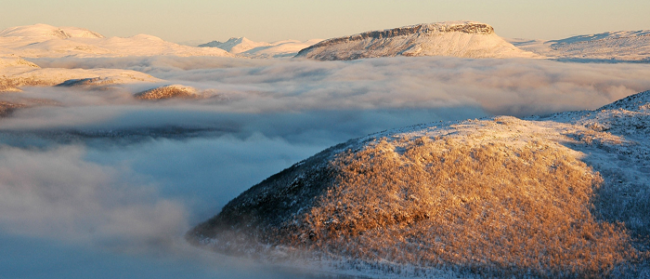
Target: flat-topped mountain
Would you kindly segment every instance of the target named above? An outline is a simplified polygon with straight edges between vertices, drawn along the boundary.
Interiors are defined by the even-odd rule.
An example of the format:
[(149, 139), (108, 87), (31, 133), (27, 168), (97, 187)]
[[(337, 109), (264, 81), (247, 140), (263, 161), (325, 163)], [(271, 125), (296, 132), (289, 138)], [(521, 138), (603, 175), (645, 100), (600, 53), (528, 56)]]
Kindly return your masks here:
[(523, 57), (530, 58), (538, 56), (519, 49), (495, 34), (493, 27), (487, 24), (469, 21), (461, 21), (457, 22), (444, 22), (414, 25), (391, 29), (376, 31), (372, 31), (344, 37), (329, 39), (304, 49), (295, 57), (301, 57), (320, 60), (348, 60), (364, 58), (395, 56), (449, 56), (473, 58), (506, 58)]

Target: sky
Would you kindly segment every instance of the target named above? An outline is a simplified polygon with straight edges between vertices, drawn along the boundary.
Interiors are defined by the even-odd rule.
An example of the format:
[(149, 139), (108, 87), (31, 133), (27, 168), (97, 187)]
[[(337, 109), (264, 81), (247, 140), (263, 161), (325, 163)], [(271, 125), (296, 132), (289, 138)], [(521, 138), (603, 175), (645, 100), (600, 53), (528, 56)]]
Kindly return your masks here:
[(0, 20), (0, 29), (16, 26), (42, 23), (58, 26), (72, 26), (86, 28), (110, 36), (130, 36), (142, 33), (154, 35), (173, 42), (205, 42), (213, 40), (224, 41), (231, 37), (245, 37), (257, 41), (274, 41), (288, 39), (306, 40), (316, 38), (328, 38), (348, 35), (371, 30), (385, 29), (414, 24), (452, 20), (473, 20), (491, 24), (499, 35), (510, 38), (560, 39), (575, 35), (590, 34), (611, 31), (650, 29), (650, 18), (646, 15), (650, 8), (650, 1), (644, 0), (609, 1), (601, 0), (548, 0), (544, 1), (498, 0), (493, 1), (475, 0), (404, 0), (318, 0), (314, 1), (294, 0), (276, 0), (272, 1), (252, 0), (225, 1), (221, 0), (115, 0), (109, 1), (69, 0), (2, 0), (2, 16)]

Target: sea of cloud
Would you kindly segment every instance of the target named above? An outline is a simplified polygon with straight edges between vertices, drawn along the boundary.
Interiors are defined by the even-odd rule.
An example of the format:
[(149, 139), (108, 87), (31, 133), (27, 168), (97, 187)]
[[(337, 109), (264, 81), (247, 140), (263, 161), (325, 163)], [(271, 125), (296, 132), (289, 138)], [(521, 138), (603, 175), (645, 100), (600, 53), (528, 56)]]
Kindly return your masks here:
[[(35, 256), (14, 257), (11, 264), (0, 264), (0, 270), (8, 270), (2, 277), (40, 278), (45, 265), (57, 263), (57, 253), (66, 253), (75, 260), (61, 261), (56, 278), (89, 277), (82, 259), (91, 258), (101, 262), (95, 270), (115, 269), (116, 274), (134, 272), (142, 276), (158, 276), (163, 269), (173, 275), (185, 272), (197, 278), (215, 278), (278, 276), (285, 274), (250, 268), (253, 264), (207, 255), (202, 251), (188, 247), (181, 238), (188, 229), (215, 214), (231, 199), (265, 178), (328, 147), (349, 139), (388, 129), (430, 122), (452, 121), (496, 115), (525, 116), (571, 110), (594, 109), (613, 101), (650, 88), (650, 66), (642, 64), (580, 64), (539, 60), (435, 58), (431, 57), (370, 59), (342, 62), (318, 62), (302, 60), (263, 60), (199, 57), (126, 57), (122, 58), (91, 58), (33, 59), (42, 67), (79, 68), (116, 68), (143, 71), (168, 82), (154, 84), (115, 85), (100, 88), (78, 87), (32, 87), (18, 93), (3, 93), (1, 100), (48, 100), (49, 105), (19, 110), (0, 120), (0, 245), (0, 258), (11, 258), (10, 253), (40, 253), (41, 263), (29, 261)], [(197, 88), (210, 97), (149, 102), (133, 99), (134, 93), (166, 84), (180, 84)], [(135, 263), (145, 268), (134, 268)]]

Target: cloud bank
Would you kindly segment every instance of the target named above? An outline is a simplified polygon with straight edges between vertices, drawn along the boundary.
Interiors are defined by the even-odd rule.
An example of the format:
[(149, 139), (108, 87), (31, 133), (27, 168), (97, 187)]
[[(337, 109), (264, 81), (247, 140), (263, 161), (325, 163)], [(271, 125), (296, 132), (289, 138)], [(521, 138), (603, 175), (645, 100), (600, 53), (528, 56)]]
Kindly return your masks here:
[[(45, 105), (17, 110), (0, 120), (0, 241), (21, 237), (76, 243), (92, 251), (109, 248), (114, 250), (188, 255), (178, 242), (189, 227), (216, 213), (226, 202), (261, 180), (325, 148), (347, 140), (388, 129), (423, 123), (460, 120), (495, 115), (525, 116), (570, 110), (593, 109), (635, 93), (650, 89), (650, 67), (634, 64), (582, 64), (535, 60), (478, 60), (434, 57), (369, 59), (344, 62), (286, 61), (189, 57), (126, 57), (111, 59), (34, 59), (42, 67), (85, 68), (116, 68), (142, 71), (167, 81), (95, 88), (30, 87), (19, 93), (4, 93), (0, 101), (46, 100)], [(207, 98), (154, 101), (135, 100), (133, 94), (165, 84), (182, 84), (206, 93)], [(187, 263), (179, 263), (181, 270)]]
[(131, 246), (133, 241), (137, 243), (154, 243), (158, 245), (174, 236), (181, 234), (186, 225), (187, 210), (180, 202), (169, 199), (160, 198), (151, 186), (138, 183), (137, 176), (128, 170), (115, 167), (102, 166), (83, 160), (84, 150), (78, 146), (69, 146), (48, 150), (26, 150), (5, 146), (0, 149), (0, 226), (6, 231), (16, 234), (98, 243), (104, 242), (114, 247), (118, 245)]

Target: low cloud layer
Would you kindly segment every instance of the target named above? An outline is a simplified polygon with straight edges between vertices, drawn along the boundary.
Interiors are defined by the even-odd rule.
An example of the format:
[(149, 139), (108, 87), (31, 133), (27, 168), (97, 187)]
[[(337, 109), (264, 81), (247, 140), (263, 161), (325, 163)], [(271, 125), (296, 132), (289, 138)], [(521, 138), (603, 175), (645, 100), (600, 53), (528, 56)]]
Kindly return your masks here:
[(468, 106), (479, 107), (492, 114), (504, 114), (520, 116), (574, 109), (592, 109), (634, 93), (650, 89), (650, 82), (647, 78), (650, 69), (644, 64), (585, 64), (526, 59), (466, 59), (442, 57), (392, 58), (371, 59), (343, 62), (319, 62), (303, 60), (259, 60), (228, 58), (167, 57), (127, 58), (113, 59), (89, 59), (33, 60), (43, 67), (82, 67), (87, 68), (110, 67), (142, 71), (160, 78), (204, 89), (214, 89), (220, 97), (209, 104), (223, 110), (245, 112), (276, 111), (303, 111), (341, 109), (424, 108), (444, 108)]
[[(0, 269), (10, 278), (97, 278), (134, 277), (177, 278), (182, 277), (203, 278), (281, 278), (294, 277), (294, 270), (281, 271), (249, 260), (232, 258), (191, 247), (183, 238), (184, 233), (193, 225), (209, 217), (228, 201), (247, 188), (242, 185), (249, 185), (316, 151), (308, 147), (292, 147), (285, 142), (263, 138), (251, 138), (242, 142), (234, 139), (197, 139), (185, 142), (165, 140), (150, 142), (146, 145), (132, 145), (121, 148), (88, 148), (81, 145), (63, 145), (51, 149), (19, 148), (0, 145), (0, 241), (2, 245)], [(245, 154), (254, 155), (242, 161)]]
[[(185, 255), (192, 249), (178, 248), (183, 233), (191, 226), (215, 214), (229, 200), (263, 179), (323, 149), (349, 139), (388, 129), (424, 123), (459, 120), (495, 115), (524, 116), (582, 109), (594, 109), (613, 101), (650, 88), (650, 67), (636, 64), (581, 64), (534, 60), (478, 60), (434, 57), (369, 59), (346, 62), (320, 62), (297, 60), (256, 60), (227, 58), (128, 57), (111, 59), (34, 59), (42, 67), (118, 68), (142, 71), (168, 81), (154, 84), (149, 83), (92, 88), (31, 87), (20, 93), (5, 93), (0, 97), (2, 101), (48, 100), (47, 105), (17, 110), (0, 121), (0, 239), (23, 237), (77, 243), (86, 249), (111, 249)], [(132, 94), (166, 84), (180, 84), (194, 87), (210, 95), (204, 99), (184, 99), (148, 102), (134, 99)]]
[(125, 248), (136, 243), (160, 243), (182, 234), (186, 226), (187, 211), (183, 204), (172, 199), (160, 198), (154, 187), (142, 183), (133, 172), (118, 165), (112, 166), (103, 166), (84, 160), (85, 149), (77, 146), (62, 147), (51, 150), (27, 150), (3, 146), (0, 150), (0, 226), (3, 230), (16, 234), (85, 242), (100, 244), (104, 243)]

